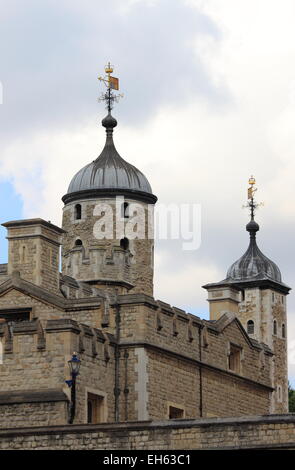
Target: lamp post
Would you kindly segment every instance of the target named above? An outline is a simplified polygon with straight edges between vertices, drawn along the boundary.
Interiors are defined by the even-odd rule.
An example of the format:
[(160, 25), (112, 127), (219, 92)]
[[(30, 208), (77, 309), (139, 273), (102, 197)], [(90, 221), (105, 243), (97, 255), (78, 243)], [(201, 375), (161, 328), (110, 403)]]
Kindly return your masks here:
[(75, 415), (76, 401), (76, 377), (78, 376), (81, 362), (76, 353), (74, 352), (71, 359), (68, 362), (70, 373), (72, 379), (67, 381), (66, 382), (71, 389), (71, 398), (70, 411), (69, 424), (72, 424), (74, 420)]

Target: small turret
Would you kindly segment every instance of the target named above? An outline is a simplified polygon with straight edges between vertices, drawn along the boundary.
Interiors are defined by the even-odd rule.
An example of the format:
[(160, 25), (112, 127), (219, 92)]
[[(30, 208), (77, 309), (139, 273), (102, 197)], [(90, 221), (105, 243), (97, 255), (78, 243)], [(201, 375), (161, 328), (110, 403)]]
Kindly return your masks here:
[(249, 181), (250, 187), (248, 191), (248, 206), (250, 210), (251, 219), (246, 228), (250, 235), (250, 240), (248, 248), (241, 258), (232, 264), (227, 273), (227, 278), (219, 282), (203, 286), (208, 292), (208, 299), (210, 307), (210, 319), (215, 320), (221, 317), (227, 310), (236, 314), (249, 336), (258, 341), (267, 345), (274, 353), (272, 376), (273, 387), (275, 391), (272, 397), (271, 413), (283, 413), (288, 411), (288, 385), (286, 327), (287, 322), (286, 311), (286, 295), (290, 292), (290, 287), (283, 283), (280, 270), (276, 264), (264, 255), (258, 247), (256, 240), (256, 234), (259, 230), (259, 226), (254, 218), (256, 209), (258, 205), (254, 199), (255, 187), (255, 180), (252, 176)]
[(106, 102), (108, 113), (101, 123), (106, 130), (106, 140), (104, 148), (98, 158), (84, 167), (73, 177), (67, 193), (62, 199), (65, 204), (63, 212), (63, 227), (66, 233), (63, 239), (63, 273), (75, 278), (98, 286), (103, 285), (120, 293), (125, 293), (130, 290), (134, 293), (143, 292), (149, 295), (153, 295), (153, 207), (157, 200), (147, 179), (142, 172), (122, 158), (115, 147), (113, 139), (113, 131), (118, 122), (111, 114), (113, 102), (118, 98), (111, 90), (118, 89), (118, 79), (111, 76), (113, 68), (108, 64), (105, 70), (108, 76), (104, 79), (100, 78), (107, 86), (107, 92), (103, 94), (102, 100)]

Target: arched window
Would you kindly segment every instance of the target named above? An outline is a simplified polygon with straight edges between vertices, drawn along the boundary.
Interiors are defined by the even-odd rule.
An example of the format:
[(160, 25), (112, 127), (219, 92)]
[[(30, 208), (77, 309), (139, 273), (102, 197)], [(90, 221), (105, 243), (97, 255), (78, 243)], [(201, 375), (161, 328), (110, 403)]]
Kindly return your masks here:
[(121, 206), (121, 217), (125, 219), (129, 218), (129, 204), (126, 202), (124, 202)]
[(275, 319), (273, 322), (273, 335), (277, 335), (277, 322)]
[(81, 240), (79, 239), (78, 238), (75, 242), (75, 246), (83, 246), (83, 244)]
[(254, 334), (254, 321), (250, 320), (247, 323), (247, 333), (250, 334)]
[(75, 207), (75, 220), (80, 220), (82, 215), (82, 209), (81, 204), (76, 204)]
[(129, 240), (126, 238), (124, 238), (120, 240), (120, 247), (125, 250), (128, 250), (129, 248)]
[(282, 327), (282, 338), (286, 338), (286, 334), (285, 325), (283, 322)]

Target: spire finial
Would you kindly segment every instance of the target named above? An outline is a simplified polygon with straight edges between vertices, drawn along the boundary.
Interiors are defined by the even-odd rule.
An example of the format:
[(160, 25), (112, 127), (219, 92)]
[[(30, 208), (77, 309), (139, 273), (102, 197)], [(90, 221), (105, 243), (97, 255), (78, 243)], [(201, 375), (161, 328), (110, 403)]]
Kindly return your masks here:
[(254, 186), (256, 185), (256, 181), (253, 175), (249, 178), (248, 184), (251, 186), (248, 189), (248, 200), (247, 205), (246, 205), (242, 207), (249, 208), (250, 210), (250, 214), (251, 218), (250, 222), (246, 225), (246, 230), (250, 232), (250, 237), (255, 238), (255, 233), (259, 230), (259, 226), (254, 219), (255, 213), (255, 212), (258, 207), (263, 205), (263, 203), (257, 203), (255, 199), (254, 198), (255, 193), (258, 189)]
[(257, 204), (255, 200), (254, 199), (254, 195), (257, 190), (256, 186), (255, 188), (256, 181), (252, 174), (251, 177), (249, 179), (248, 183), (250, 186), (248, 189), (248, 206), (250, 209), (251, 221), (254, 220), (255, 210), (257, 208)]
[(104, 93), (102, 93), (100, 98), (97, 99), (100, 101), (105, 101), (107, 106), (106, 106), (109, 114), (110, 114), (112, 109), (113, 109), (113, 104), (114, 102), (118, 102), (121, 97), (123, 97), (123, 94), (120, 94), (116, 95), (111, 91), (114, 90), (119, 90), (119, 79), (111, 75), (113, 72), (113, 67), (109, 61), (108, 63), (105, 67), (105, 70), (106, 76), (102, 77), (98, 77), (98, 80), (102, 81), (105, 85), (107, 87), (107, 91)]

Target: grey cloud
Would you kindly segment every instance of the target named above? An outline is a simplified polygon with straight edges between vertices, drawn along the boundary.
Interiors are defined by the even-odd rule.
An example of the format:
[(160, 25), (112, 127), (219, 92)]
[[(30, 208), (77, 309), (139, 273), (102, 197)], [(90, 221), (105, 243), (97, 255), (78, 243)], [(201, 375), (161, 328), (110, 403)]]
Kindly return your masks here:
[(159, 106), (166, 104), (183, 104), (196, 95), (203, 96), (213, 106), (231, 101), (225, 86), (219, 90), (214, 86), (204, 67), (193, 50), (192, 42), (196, 36), (206, 34), (216, 40), (220, 40), (220, 32), (212, 21), (202, 13), (179, 0), (162, 0), (151, 7), (142, 2), (131, 6), (127, 14), (122, 14), (119, 1), (100, 2), (88, 1), (81, 3), (64, 0), (59, 2), (51, 1), (38, 2), (31, 0), (21, 4), (15, 0), (2, 7), (5, 20), (0, 33), (0, 53), (1, 57), (0, 78), (4, 87), (4, 105), (0, 106), (1, 133), (5, 133), (7, 137), (15, 133), (59, 126), (75, 126), (102, 113), (95, 101), (101, 90), (96, 78), (109, 58), (117, 67), (115, 71), (122, 80), (122, 90), (127, 95), (123, 105), (118, 107), (115, 113), (127, 123), (142, 123), (153, 116)]

